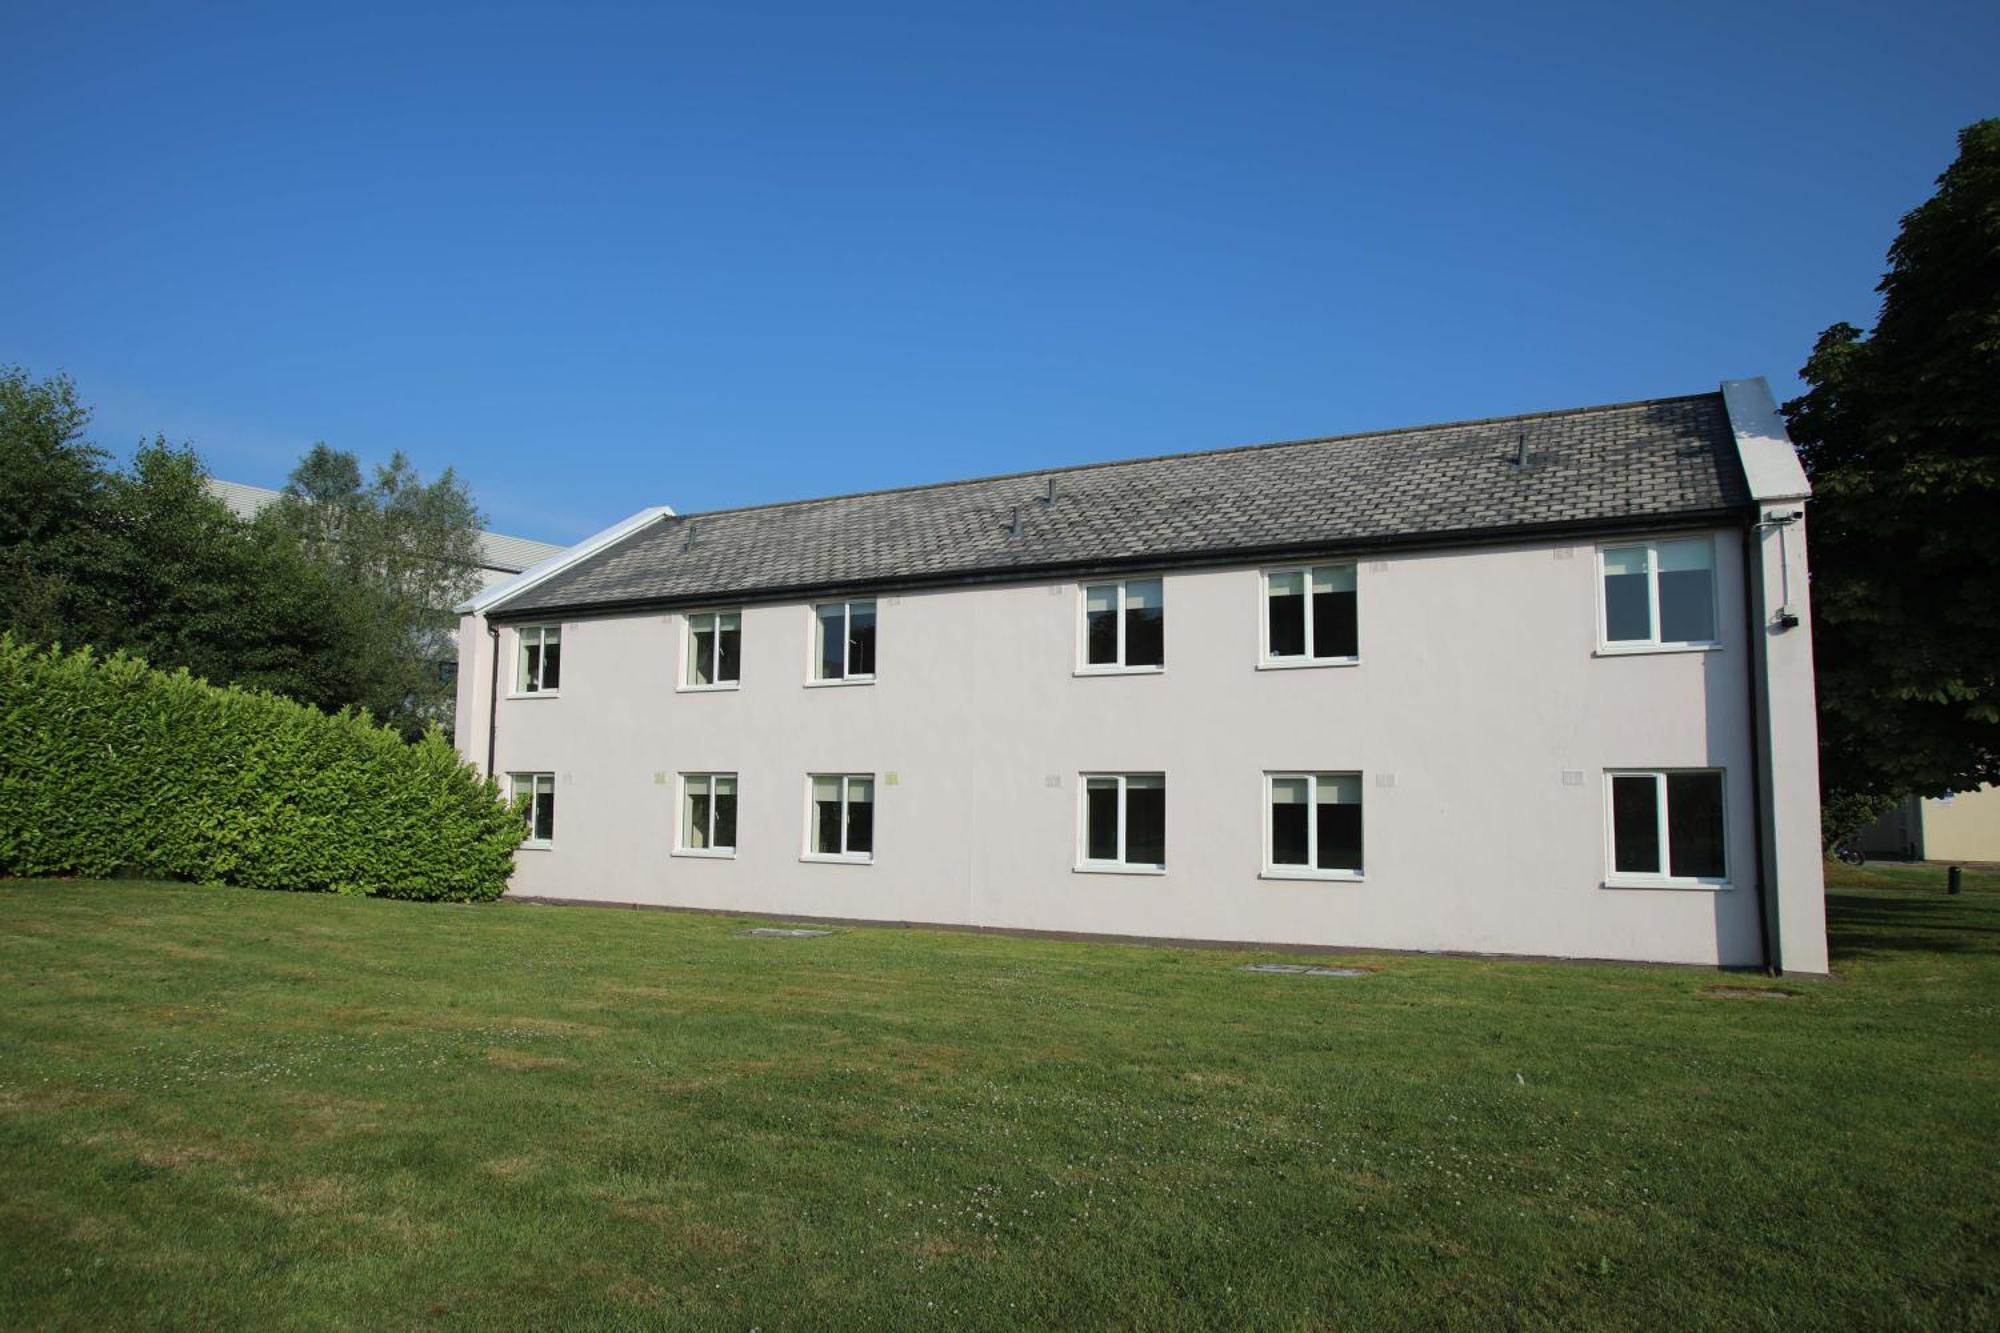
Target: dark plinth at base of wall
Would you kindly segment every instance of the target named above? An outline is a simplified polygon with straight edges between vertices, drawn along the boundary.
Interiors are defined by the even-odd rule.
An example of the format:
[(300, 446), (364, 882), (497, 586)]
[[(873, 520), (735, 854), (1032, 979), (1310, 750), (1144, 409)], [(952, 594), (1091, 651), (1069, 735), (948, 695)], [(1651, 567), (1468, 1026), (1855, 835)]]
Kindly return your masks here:
[(1447, 950), (1409, 950), (1378, 947), (1185, 938), (1047, 930), (970, 924), (800, 915), (737, 909), (711, 908), (604, 900), (507, 894), (497, 901), (507, 904), (660, 912), (815, 925), (930, 931), (1041, 940), (1122, 945), (1153, 948), (1181, 948), (1247, 952), (1276, 952), (1309, 956), (1368, 956), (1434, 958), (1652, 968), (1761, 974), (1767, 969), (1755, 964), (1694, 964), (1621, 959)]

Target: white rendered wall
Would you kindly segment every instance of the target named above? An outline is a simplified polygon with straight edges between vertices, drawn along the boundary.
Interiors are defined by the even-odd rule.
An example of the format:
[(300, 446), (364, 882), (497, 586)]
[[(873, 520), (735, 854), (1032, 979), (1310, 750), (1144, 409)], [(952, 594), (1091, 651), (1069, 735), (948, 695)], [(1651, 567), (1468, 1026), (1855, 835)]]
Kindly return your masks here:
[[(1076, 677), (1078, 585), (1062, 582), (911, 593), (880, 598), (877, 684), (808, 687), (810, 608), (796, 604), (746, 608), (739, 691), (677, 692), (684, 618), (665, 614), (564, 620), (560, 695), (510, 699), (514, 631), (503, 626), (497, 769), (557, 774), (555, 846), (518, 854), (515, 894), (805, 915), (1188, 938), (1734, 964), (1759, 963), (1755, 818), (1741, 533), (1716, 534), (1719, 650), (1597, 656), (1595, 548), (1568, 544), (1405, 555), (1359, 564), (1360, 665), (1258, 671), (1258, 570), (1166, 574), (1167, 669), (1161, 675)], [(1726, 771), (1731, 881), (1727, 890), (1606, 888), (1605, 768), (1723, 767)], [(1273, 769), (1363, 772), (1366, 879), (1358, 883), (1263, 880), (1263, 772)], [(1165, 771), (1169, 870), (1163, 875), (1077, 873), (1079, 771)], [(870, 866), (803, 862), (808, 772), (876, 773), (876, 855)], [(732, 860), (672, 856), (679, 772), (739, 774), (739, 854)], [(484, 769), (488, 652), (484, 621), (465, 618), (458, 743)]]

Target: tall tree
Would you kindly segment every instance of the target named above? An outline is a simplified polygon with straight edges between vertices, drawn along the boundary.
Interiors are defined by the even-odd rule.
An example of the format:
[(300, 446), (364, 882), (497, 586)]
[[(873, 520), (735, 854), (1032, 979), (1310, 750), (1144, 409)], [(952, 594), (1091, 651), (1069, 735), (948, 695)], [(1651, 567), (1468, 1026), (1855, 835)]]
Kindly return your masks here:
[(480, 529), (484, 521), (469, 493), (450, 469), (426, 484), (400, 451), (365, 484), (355, 455), (319, 443), (302, 458), (288, 482), (283, 499), (260, 517), (260, 527), (287, 533), (342, 578), (354, 596), (371, 606), (368, 655), (379, 666), (380, 680), (370, 704), (379, 715), (415, 731), (428, 723), (449, 723), (455, 690), (448, 666), (456, 662), (454, 607), (480, 587)]
[(1823, 787), (1831, 805), (1914, 792), (1932, 796), (2000, 780), (2000, 428), (2000, 120), (1989, 118), (1961, 131), (1958, 157), (1938, 180), (1937, 194), (1905, 217), (1881, 284), (1882, 304), (1872, 335), (1843, 322), (1824, 331), (1801, 374), (1810, 390), (1784, 407), (1816, 493), (1811, 534), (1816, 667), (1819, 682)]

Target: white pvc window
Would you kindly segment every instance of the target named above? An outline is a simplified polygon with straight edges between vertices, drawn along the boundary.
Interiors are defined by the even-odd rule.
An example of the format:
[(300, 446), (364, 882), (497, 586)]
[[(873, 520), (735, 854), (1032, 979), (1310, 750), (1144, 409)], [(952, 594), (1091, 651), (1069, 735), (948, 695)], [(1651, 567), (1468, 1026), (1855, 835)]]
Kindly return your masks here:
[(737, 612), (705, 612), (687, 615), (687, 650), (683, 686), (690, 689), (725, 688), (737, 685), (740, 680), (741, 614)]
[(517, 649), (516, 692), (520, 694), (554, 693), (559, 690), (561, 662), (561, 626), (545, 626), (523, 626), (516, 631)]
[(733, 855), (736, 849), (737, 807), (737, 776), (732, 773), (691, 773), (683, 775), (679, 850), (685, 853), (722, 856)]
[(555, 825), (555, 782), (553, 773), (509, 773), (510, 803), (519, 811), (528, 829), (523, 846), (547, 848), (552, 844)]
[(1719, 770), (1624, 771), (1606, 772), (1607, 839), (1610, 883), (1627, 885), (1716, 886), (1728, 884), (1724, 772)]
[(1144, 671), (1164, 668), (1164, 620), (1163, 581), (1157, 577), (1088, 584), (1082, 588), (1081, 665), (1084, 671)]
[(1353, 563), (1269, 570), (1263, 575), (1264, 595), (1262, 611), (1263, 661), (1271, 665), (1301, 665), (1310, 663), (1351, 662), (1358, 659), (1357, 576)]
[(1362, 781), (1360, 773), (1270, 773), (1266, 775), (1266, 873), (1276, 876), (1359, 878), (1363, 869)]
[(872, 860), (874, 845), (874, 779), (872, 774), (813, 774), (808, 779), (809, 812), (807, 858), (865, 862)]
[(1600, 549), (1600, 643), (1606, 648), (1713, 647), (1718, 641), (1713, 539), (1705, 536), (1607, 547)]
[(1164, 774), (1083, 774), (1079, 864), (1086, 869), (1163, 872), (1166, 862), (1166, 806)]
[(821, 681), (864, 681), (873, 679), (876, 671), (876, 603), (872, 600), (820, 604), (814, 607), (814, 640), (813, 679)]

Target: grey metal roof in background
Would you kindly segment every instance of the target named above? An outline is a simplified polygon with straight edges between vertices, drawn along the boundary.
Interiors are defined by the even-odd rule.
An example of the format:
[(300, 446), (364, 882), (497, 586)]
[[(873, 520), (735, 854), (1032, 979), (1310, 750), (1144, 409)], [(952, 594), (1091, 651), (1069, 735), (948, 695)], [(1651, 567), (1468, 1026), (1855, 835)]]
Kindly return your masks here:
[[(505, 619), (537, 611), (696, 602), (1063, 570), (1497, 535), (1511, 529), (1610, 527), (1732, 510), (1750, 504), (1721, 394), (1685, 397), (1093, 465), (666, 518), (495, 605), (490, 612)], [(1528, 465), (1515, 461), (1525, 432)], [(1056, 499), (1043, 504), (1051, 478)]]
[[(566, 549), (563, 545), (485, 531), (479, 533), (481, 569), (485, 572), (484, 584), (489, 586), (554, 556)], [(281, 497), (281, 490), (209, 478), (205, 483), (208, 490), (241, 518), (250, 519)]]

